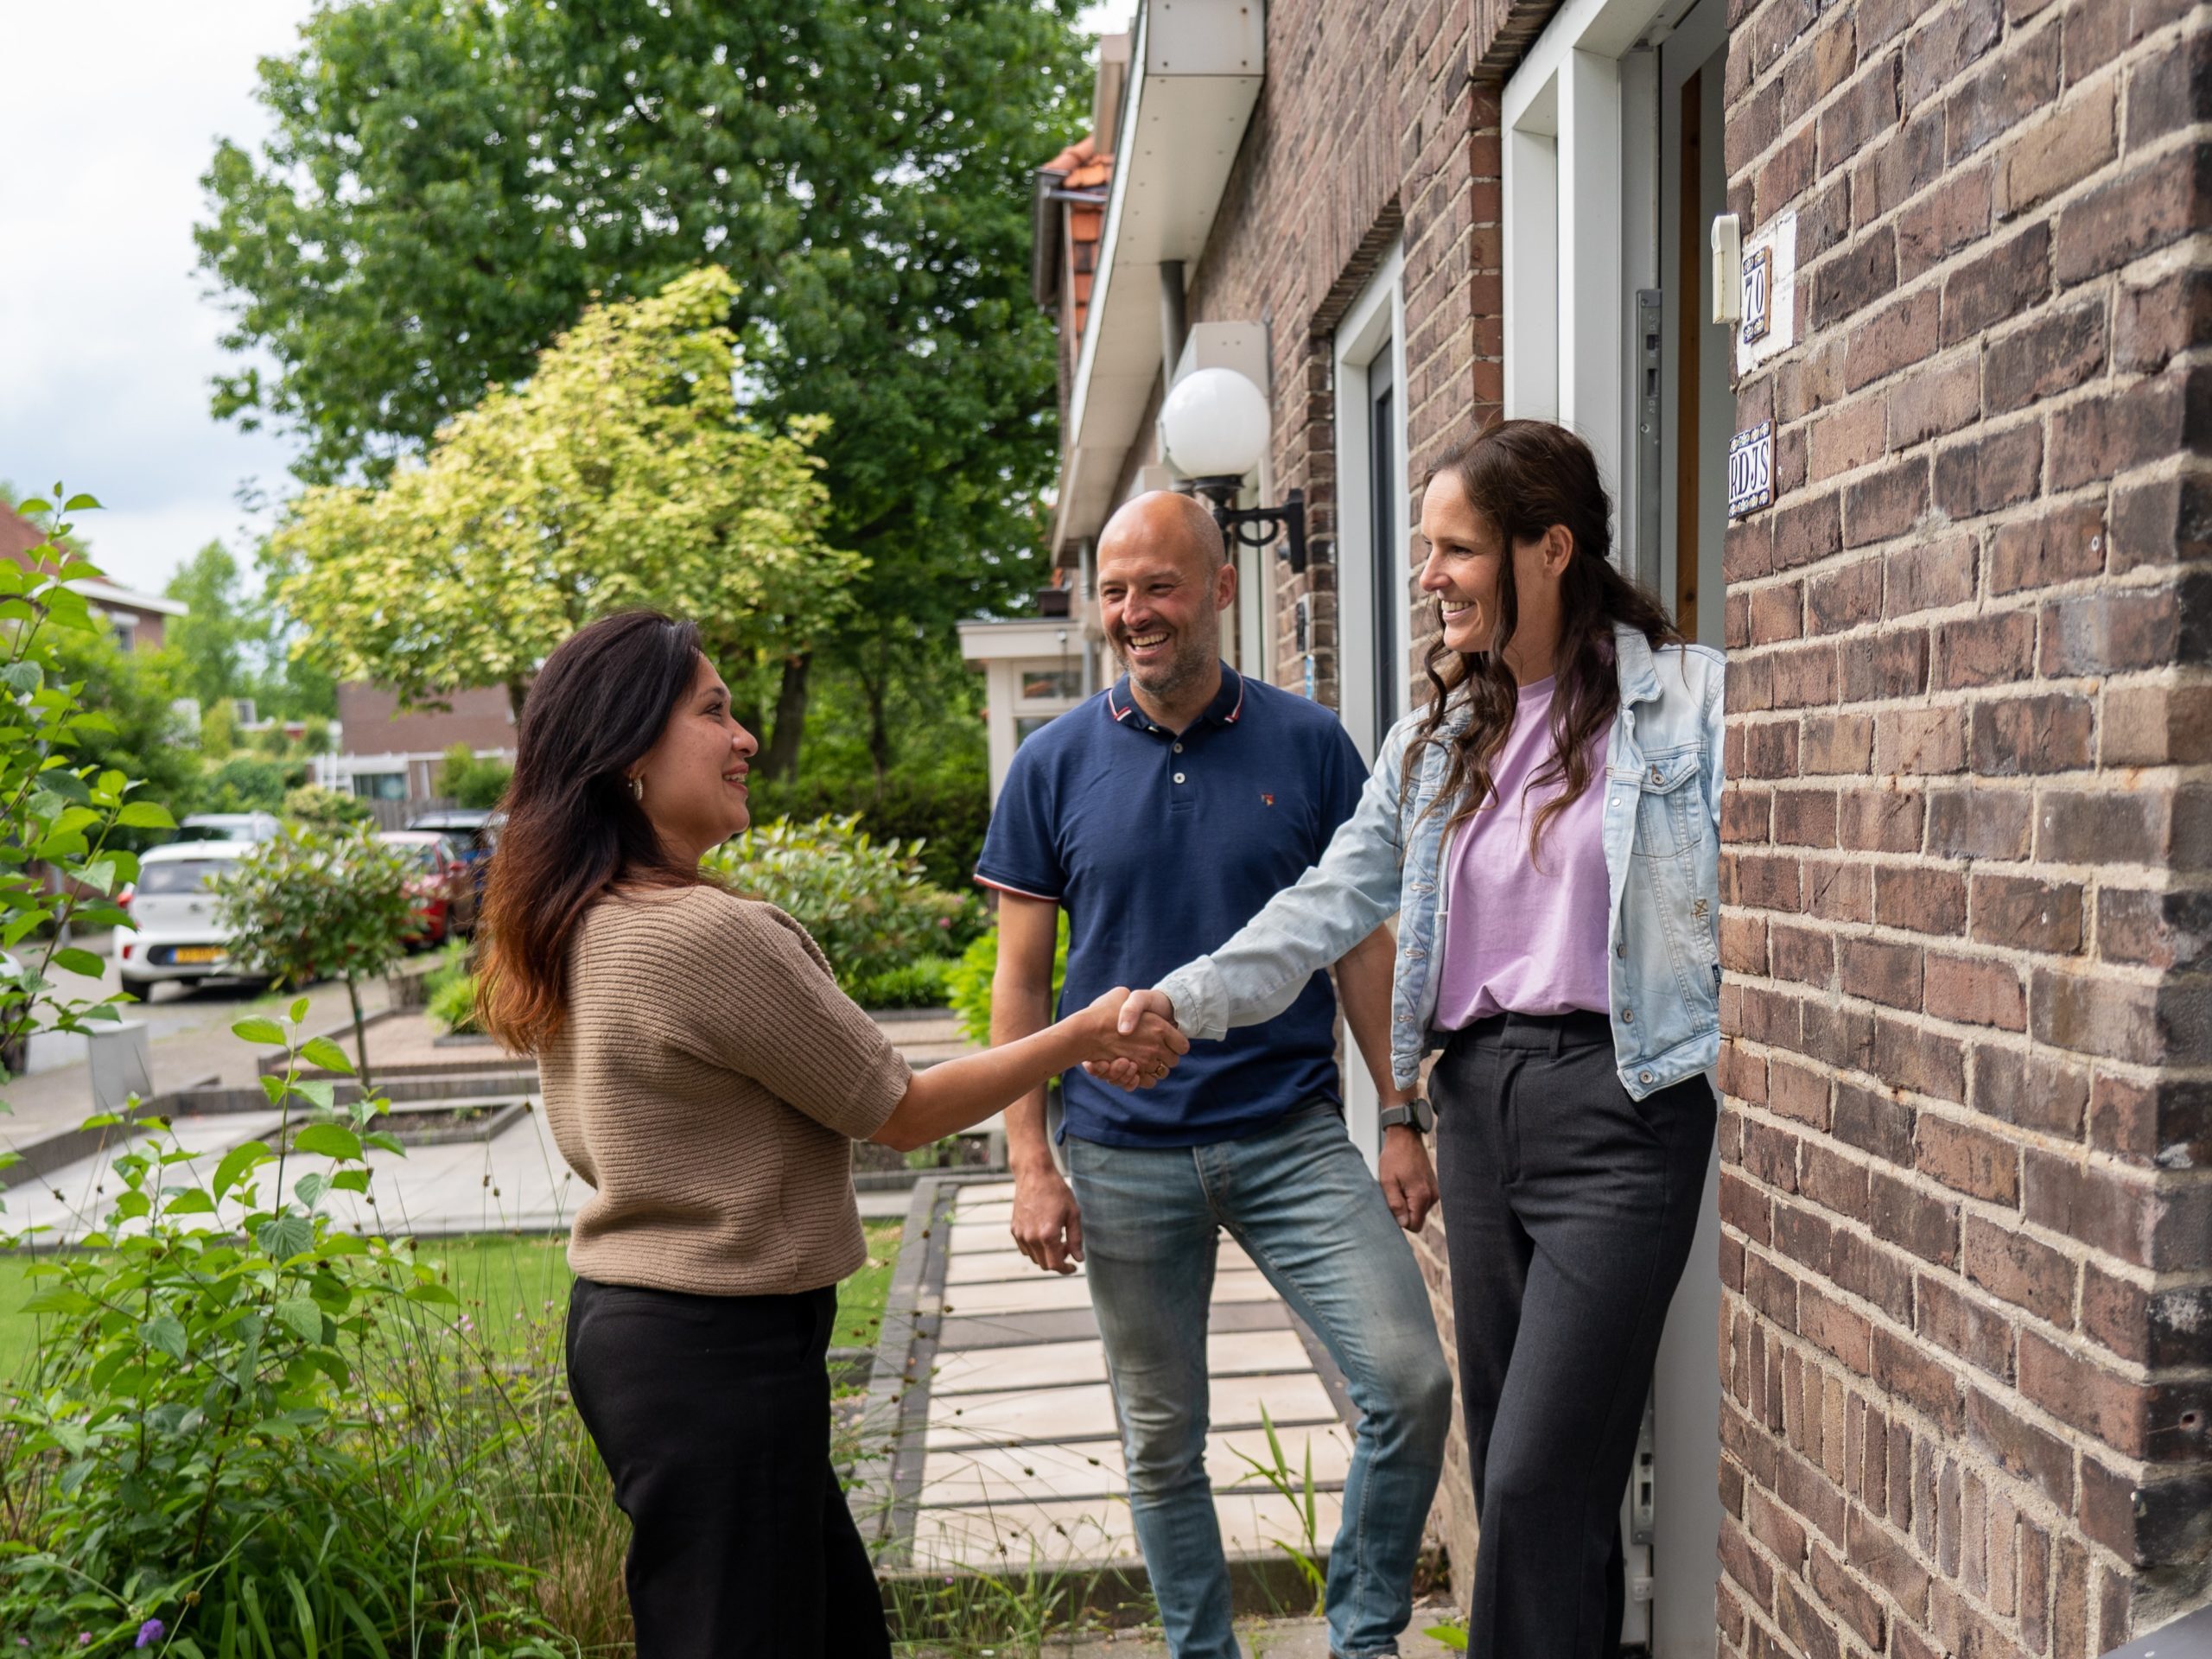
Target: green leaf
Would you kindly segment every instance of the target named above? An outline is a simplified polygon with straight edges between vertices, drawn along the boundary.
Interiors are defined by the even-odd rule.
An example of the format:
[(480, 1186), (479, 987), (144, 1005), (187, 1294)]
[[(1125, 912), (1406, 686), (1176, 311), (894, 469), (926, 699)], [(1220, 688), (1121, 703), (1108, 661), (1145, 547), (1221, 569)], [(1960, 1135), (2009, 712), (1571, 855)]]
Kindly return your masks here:
[(159, 804), (148, 800), (136, 800), (126, 803), (117, 815), (116, 823), (124, 828), (159, 830), (175, 827), (175, 821), (168, 810)]
[(232, 1149), (224, 1155), (218, 1166), (211, 1183), (213, 1192), (219, 1197), (225, 1193), (249, 1171), (263, 1163), (273, 1160), (274, 1154), (263, 1141), (252, 1140)]
[(302, 1205), (312, 1209), (331, 1184), (329, 1177), (321, 1173), (312, 1173), (302, 1177), (295, 1187), (296, 1195)]
[(409, 1287), (404, 1294), (406, 1300), (427, 1305), (447, 1306), (459, 1306), (460, 1298), (447, 1287), (433, 1281), (424, 1281)]
[(294, 1149), (301, 1154), (321, 1154), (347, 1160), (359, 1159), (362, 1153), (361, 1141), (352, 1131), (334, 1123), (311, 1124), (298, 1133), (293, 1142)]
[(100, 957), (90, 951), (78, 947), (63, 947), (56, 950), (53, 959), (55, 964), (70, 972), (91, 978), (99, 978), (104, 975), (106, 965)]
[(404, 1145), (394, 1135), (386, 1131), (373, 1131), (362, 1137), (365, 1148), (379, 1150), (402, 1156), (405, 1155)]
[(149, 1321), (141, 1328), (140, 1334), (144, 1343), (181, 1362), (187, 1357), (185, 1329), (175, 1318), (164, 1315)]
[(263, 1224), (256, 1231), (256, 1243), (264, 1254), (278, 1261), (287, 1261), (310, 1249), (313, 1244), (313, 1225), (306, 1217), (286, 1215)]
[(319, 1343), (322, 1335), (324, 1315), (320, 1306), (309, 1297), (295, 1297), (276, 1300), (271, 1310), (276, 1319), (307, 1341)]
[(286, 1033), (283, 1027), (275, 1021), (264, 1017), (255, 1016), (235, 1022), (232, 1028), (235, 1035), (247, 1042), (258, 1045), (283, 1046), (286, 1042)]
[(316, 1036), (301, 1046), (299, 1052), (301, 1058), (323, 1069), (350, 1076), (353, 1074), (354, 1068), (343, 1049), (329, 1039)]
[(193, 1186), (177, 1193), (164, 1205), (164, 1212), (170, 1217), (202, 1213), (213, 1213), (216, 1207), (209, 1193), (202, 1189)]
[(293, 1092), (308, 1100), (316, 1108), (325, 1110), (334, 1110), (334, 1084), (327, 1079), (302, 1078), (292, 1084)]
[(310, 1000), (305, 996), (300, 996), (292, 1001), (288, 1011), (288, 1018), (296, 1026), (305, 1020), (310, 1008)]

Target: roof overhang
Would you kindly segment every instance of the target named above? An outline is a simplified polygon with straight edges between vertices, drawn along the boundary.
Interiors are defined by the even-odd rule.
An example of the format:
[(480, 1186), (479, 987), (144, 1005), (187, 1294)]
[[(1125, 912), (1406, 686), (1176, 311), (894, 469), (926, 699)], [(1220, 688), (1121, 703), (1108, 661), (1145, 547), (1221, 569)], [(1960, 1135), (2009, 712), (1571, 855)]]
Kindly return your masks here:
[(964, 659), (975, 663), (1008, 659), (1056, 658), (1068, 653), (1071, 647), (1079, 650), (1084, 630), (1079, 618), (1052, 618), (963, 622), (957, 626)]
[(1159, 267), (1168, 261), (1195, 263), (1203, 252), (1264, 76), (1265, 22), (1260, 0), (1180, 0), (1141, 6), (1133, 54), (1133, 86), (1125, 101), (1096, 276), (1070, 398), (1052, 546), (1057, 554), (1071, 541), (1096, 536), (1114, 506), (1113, 491), (1163, 365)]

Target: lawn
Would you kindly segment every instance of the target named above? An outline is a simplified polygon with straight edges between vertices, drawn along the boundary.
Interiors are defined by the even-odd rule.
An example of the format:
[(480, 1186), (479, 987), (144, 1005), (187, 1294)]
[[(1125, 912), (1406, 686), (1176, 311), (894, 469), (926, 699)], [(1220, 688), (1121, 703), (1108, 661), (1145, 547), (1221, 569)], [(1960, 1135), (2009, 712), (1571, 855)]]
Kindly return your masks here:
[[(489, 1340), (512, 1332), (518, 1344), (534, 1324), (558, 1316), (565, 1303), (571, 1275), (565, 1257), (566, 1236), (480, 1236), (424, 1242), (419, 1248), (423, 1259), (443, 1265), (467, 1315)], [(841, 1285), (833, 1345), (873, 1346), (901, 1243), (901, 1224), (891, 1220), (867, 1224), (868, 1264)], [(21, 1310), (35, 1286), (21, 1256), (0, 1255), (0, 1378), (14, 1377), (38, 1340), (40, 1319)]]

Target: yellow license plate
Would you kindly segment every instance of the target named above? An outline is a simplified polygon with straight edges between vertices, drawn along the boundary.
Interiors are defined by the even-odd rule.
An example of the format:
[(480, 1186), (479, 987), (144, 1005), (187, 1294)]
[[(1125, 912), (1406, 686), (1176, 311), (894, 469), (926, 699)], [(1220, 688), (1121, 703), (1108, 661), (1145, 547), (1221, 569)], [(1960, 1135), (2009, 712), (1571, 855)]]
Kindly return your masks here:
[(222, 954), (220, 948), (213, 946), (175, 947), (173, 957), (174, 963), (179, 965), (208, 963), (219, 961)]

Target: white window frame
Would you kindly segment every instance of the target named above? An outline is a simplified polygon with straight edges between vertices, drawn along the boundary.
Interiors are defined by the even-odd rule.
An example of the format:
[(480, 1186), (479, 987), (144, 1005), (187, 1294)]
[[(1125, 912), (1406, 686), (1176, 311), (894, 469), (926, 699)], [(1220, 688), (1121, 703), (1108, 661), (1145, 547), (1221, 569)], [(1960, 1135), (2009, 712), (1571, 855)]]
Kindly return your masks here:
[[(1400, 634), (1410, 640), (1411, 615), (1402, 594), (1377, 594), (1376, 560), (1371, 536), (1374, 481), (1370, 477), (1370, 368), (1387, 340), (1393, 387), (1394, 451), (1401, 474), (1396, 485), (1402, 492), (1409, 430), (1402, 246), (1395, 242), (1336, 328), (1332, 346), (1337, 449), (1336, 561), (1338, 605), (1337, 677), (1341, 718), (1364, 758), (1374, 762), (1376, 667), (1370, 656), (1378, 604), (1393, 603), (1401, 610)], [(1401, 647), (1391, 670), (1395, 706), (1384, 712), (1394, 721), (1408, 709), (1410, 693), (1409, 650)], [(1397, 525), (1399, 564), (1410, 570), (1411, 532), (1402, 512)]]

